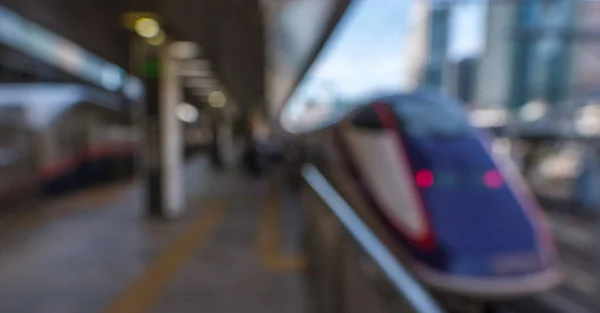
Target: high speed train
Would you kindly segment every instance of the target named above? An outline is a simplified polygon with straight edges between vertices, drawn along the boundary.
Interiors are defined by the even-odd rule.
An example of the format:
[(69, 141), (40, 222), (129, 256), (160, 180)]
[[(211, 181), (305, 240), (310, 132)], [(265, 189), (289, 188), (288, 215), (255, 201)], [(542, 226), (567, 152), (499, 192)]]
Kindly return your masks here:
[(513, 299), (530, 295), (550, 289), (559, 284), (563, 277), (556, 247), (542, 211), (515, 168), (508, 163), (500, 163), (492, 154), (486, 138), (470, 125), (460, 103), (434, 91), (423, 89), (411, 93), (386, 96), (369, 101), (322, 133), (321, 140), (328, 140), (324, 167), (326, 176), (355, 209), (384, 240), (398, 257), (424, 285), (440, 292), (480, 299)]

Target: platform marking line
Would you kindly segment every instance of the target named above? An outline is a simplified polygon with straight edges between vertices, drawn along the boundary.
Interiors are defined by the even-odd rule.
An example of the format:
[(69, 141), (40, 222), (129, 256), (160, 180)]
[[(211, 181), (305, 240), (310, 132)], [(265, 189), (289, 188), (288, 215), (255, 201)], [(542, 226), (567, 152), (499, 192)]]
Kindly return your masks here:
[(106, 186), (93, 187), (70, 194), (55, 196), (40, 203), (41, 207), (26, 211), (11, 214), (6, 216), (4, 220), (0, 222), (0, 227), (5, 224), (17, 229), (33, 228), (42, 226), (46, 223), (50, 223), (73, 214), (97, 210), (118, 200), (127, 191), (124, 189), (130, 187), (121, 182), (117, 182)]
[(286, 254), (281, 251), (282, 241), (282, 223), (281, 208), (281, 200), (279, 202), (278, 191), (274, 183), (271, 183), (267, 197), (267, 201), (263, 204), (258, 232), (256, 240), (256, 245), (261, 261), (266, 268), (273, 271), (297, 271), (305, 269), (307, 265), (307, 261), (305, 256), (299, 253)]
[(186, 262), (202, 243), (208, 234), (210, 234), (223, 218), (228, 204), (223, 201), (218, 201), (210, 204), (206, 212), (203, 212), (192, 225), (165, 250), (157, 258), (148, 268), (129, 285), (124, 289), (114, 302), (109, 305), (103, 312), (106, 313), (144, 313), (149, 311), (164, 291), (168, 284)]

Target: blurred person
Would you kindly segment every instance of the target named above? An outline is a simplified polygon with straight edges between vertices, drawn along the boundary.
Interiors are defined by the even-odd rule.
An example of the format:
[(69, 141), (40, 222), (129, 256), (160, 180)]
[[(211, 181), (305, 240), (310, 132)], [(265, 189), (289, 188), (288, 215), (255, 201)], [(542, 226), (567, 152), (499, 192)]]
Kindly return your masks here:
[(249, 175), (253, 177), (261, 177), (263, 173), (263, 169), (260, 154), (256, 142), (252, 138), (248, 138), (245, 142), (245, 145), (243, 155), (243, 164), (244, 168)]
[(209, 150), (211, 165), (216, 169), (222, 169), (223, 167), (223, 159), (222, 161), (220, 150), (218, 136), (218, 128), (216, 123), (215, 123), (211, 126), (213, 135), (212, 138)]

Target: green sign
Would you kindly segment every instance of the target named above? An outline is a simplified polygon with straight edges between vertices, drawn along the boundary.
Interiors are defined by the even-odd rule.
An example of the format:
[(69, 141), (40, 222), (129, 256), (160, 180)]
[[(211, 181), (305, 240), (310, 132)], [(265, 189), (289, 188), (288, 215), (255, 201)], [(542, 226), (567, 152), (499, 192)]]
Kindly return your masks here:
[(159, 61), (154, 59), (149, 59), (151, 60), (147, 60), (142, 64), (141, 69), (140, 76), (141, 76), (145, 78), (159, 78), (160, 76), (160, 70)]

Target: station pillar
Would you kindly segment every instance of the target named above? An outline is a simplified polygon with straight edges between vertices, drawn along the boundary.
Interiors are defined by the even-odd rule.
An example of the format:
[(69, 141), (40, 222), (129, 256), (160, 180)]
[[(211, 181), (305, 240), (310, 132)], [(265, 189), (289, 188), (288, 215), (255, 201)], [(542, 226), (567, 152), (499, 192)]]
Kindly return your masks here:
[(177, 105), (182, 101), (182, 90), (178, 73), (179, 61), (169, 54), (169, 41), (157, 46), (153, 46), (141, 43), (143, 53), (137, 53), (143, 58), (141, 69), (143, 75), (146, 89), (146, 95), (140, 118), (142, 124), (144, 143), (142, 174), (145, 186), (145, 203), (148, 214), (155, 217), (170, 219), (178, 217), (183, 213), (185, 208), (183, 176), (184, 155), (183, 142), (183, 126), (175, 114)]

